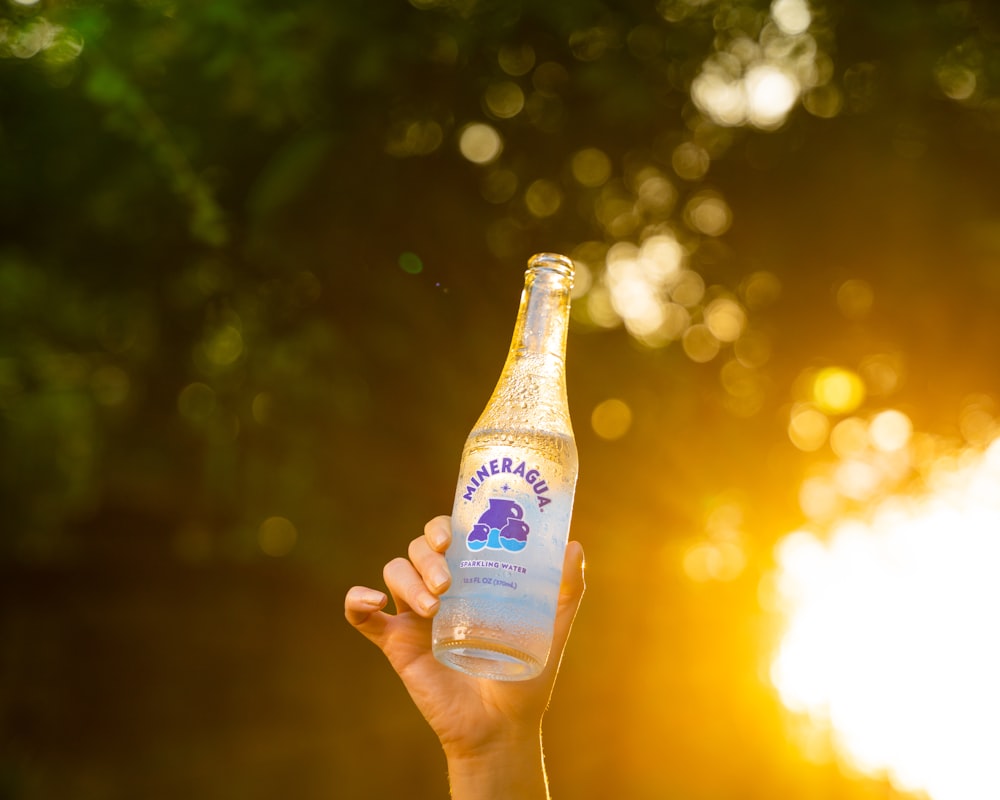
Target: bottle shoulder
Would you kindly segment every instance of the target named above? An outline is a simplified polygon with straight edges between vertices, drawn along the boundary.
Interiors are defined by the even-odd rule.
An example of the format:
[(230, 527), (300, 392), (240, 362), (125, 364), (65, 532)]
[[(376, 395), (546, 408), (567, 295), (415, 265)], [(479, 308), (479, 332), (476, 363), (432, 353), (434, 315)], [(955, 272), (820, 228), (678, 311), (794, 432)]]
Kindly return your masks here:
[(540, 430), (536, 428), (486, 427), (476, 426), (467, 438), (463, 452), (463, 459), (490, 451), (513, 450), (527, 452), (575, 471), (578, 464), (578, 453), (576, 443), (571, 429), (567, 431)]
[(491, 396), (477, 423), (478, 428), (511, 429), (530, 431), (545, 431), (572, 436), (563, 360), (532, 353), (532, 357), (516, 357), (508, 359)]

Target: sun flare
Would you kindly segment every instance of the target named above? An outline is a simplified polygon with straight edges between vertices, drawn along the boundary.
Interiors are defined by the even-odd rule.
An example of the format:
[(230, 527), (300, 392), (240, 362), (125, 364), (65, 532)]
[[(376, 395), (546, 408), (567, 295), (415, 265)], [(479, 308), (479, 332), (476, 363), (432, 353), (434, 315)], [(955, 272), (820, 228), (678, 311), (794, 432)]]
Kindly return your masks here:
[(1000, 439), (982, 453), (969, 453), (940, 464), (928, 477), (929, 490), (923, 496), (886, 498), (863, 520), (841, 521), (824, 536), (803, 529), (786, 536), (777, 547), (776, 589), (787, 623), (771, 669), (771, 678), (786, 708), (807, 718), (815, 730), (827, 731), (836, 754), (851, 768), (873, 776), (887, 776), (899, 791), (923, 791), (933, 800), (969, 800), (1000, 796), (1000, 537)]

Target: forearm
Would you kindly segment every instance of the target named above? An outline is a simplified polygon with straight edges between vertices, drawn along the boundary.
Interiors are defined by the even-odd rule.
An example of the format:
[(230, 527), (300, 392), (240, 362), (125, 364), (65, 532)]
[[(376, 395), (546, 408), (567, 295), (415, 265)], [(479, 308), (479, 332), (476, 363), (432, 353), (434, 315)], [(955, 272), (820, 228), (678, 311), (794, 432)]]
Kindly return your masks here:
[(501, 744), (471, 756), (446, 753), (447, 758), (452, 800), (543, 800), (549, 800), (540, 733), (536, 736), (526, 737), (519, 741)]

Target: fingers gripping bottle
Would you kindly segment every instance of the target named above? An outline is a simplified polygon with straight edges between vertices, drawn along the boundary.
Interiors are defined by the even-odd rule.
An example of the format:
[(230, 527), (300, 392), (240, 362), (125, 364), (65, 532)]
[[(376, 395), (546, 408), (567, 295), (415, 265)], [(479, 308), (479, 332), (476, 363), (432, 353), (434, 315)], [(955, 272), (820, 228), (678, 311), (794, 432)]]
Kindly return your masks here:
[(465, 443), (452, 516), (453, 539), (446, 556), (453, 579), (433, 622), (433, 654), (448, 666), (473, 675), (500, 680), (528, 680), (540, 672), (548, 659), (578, 471), (578, 457), (568, 409), (565, 376), (565, 354), (574, 268), (568, 257), (540, 253), (530, 258), (510, 350), (494, 392)]

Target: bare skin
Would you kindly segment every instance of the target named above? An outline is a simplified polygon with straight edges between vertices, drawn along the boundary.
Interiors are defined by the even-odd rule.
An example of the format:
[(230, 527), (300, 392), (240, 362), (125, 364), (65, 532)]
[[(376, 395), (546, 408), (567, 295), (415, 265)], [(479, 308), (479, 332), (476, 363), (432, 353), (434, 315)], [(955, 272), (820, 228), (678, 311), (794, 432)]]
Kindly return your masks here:
[[(583, 551), (578, 542), (570, 542), (566, 551), (551, 655), (543, 672), (532, 680), (512, 682), (481, 679), (448, 668), (435, 659), (431, 650), (431, 622), (451, 581), (444, 555), (451, 540), (450, 517), (438, 516), (426, 523), (423, 535), (410, 542), (407, 558), (397, 557), (384, 566), (383, 577), (390, 594), (359, 585), (349, 589), (345, 601), (346, 619), (381, 650), (402, 680), (417, 707), (438, 736), (447, 760), (453, 800), (545, 800), (549, 798), (541, 745), (541, 721), (547, 707), (571, 626), (584, 592)], [(397, 613), (384, 612), (390, 595)]]

